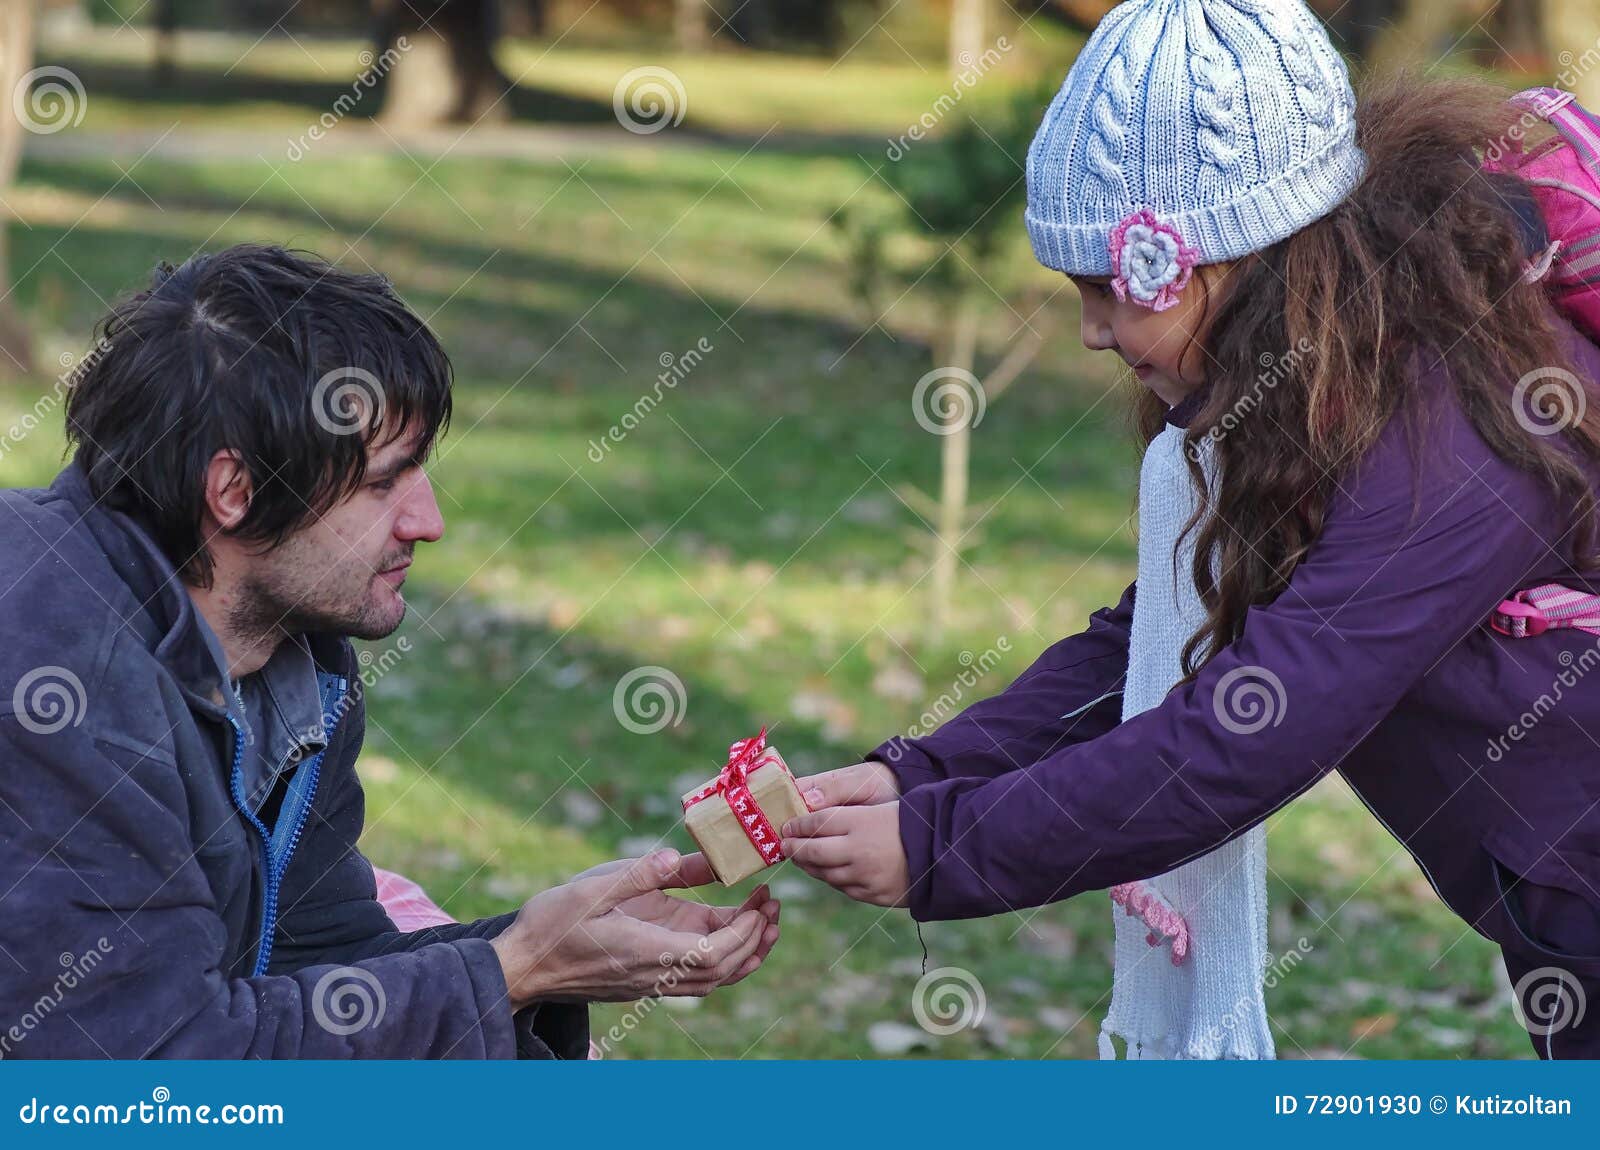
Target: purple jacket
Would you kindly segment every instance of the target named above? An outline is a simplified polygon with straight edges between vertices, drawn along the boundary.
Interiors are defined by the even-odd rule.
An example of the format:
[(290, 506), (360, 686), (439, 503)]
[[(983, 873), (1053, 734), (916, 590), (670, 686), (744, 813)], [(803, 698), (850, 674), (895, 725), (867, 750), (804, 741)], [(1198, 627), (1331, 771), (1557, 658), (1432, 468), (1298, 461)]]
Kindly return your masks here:
[[(1089, 629), (1053, 645), (1002, 694), (975, 704), (926, 738), (888, 740), (869, 755), (893, 767), (901, 784), (900, 829), (911, 874), (910, 909), (918, 920), (964, 918), (1039, 905), (1162, 873), (1241, 834), (1336, 769), (1418, 861), (1442, 899), (1483, 935), (1532, 955), (1556, 956), (1600, 979), (1600, 646), (1592, 635), (1568, 629), (1512, 640), (1484, 624), (1496, 603), (1517, 589), (1548, 580), (1600, 592), (1570, 567), (1573, 519), (1532, 476), (1499, 460), (1477, 434), (1437, 367), (1422, 391), (1431, 434), (1415, 480), (1403, 420), (1394, 420), (1331, 501), (1324, 532), (1273, 603), (1249, 609), (1242, 636), (1160, 704), (1121, 723), (1121, 696), (1136, 587), (1090, 618)], [(1229, 683), (1264, 683), (1275, 695), (1270, 722), (1221, 709)], [(1529, 914), (1508, 915), (1500, 895), (1520, 875), (1527, 881)], [(1600, 350), (1572, 333), (1580, 373), (1600, 380)], [(1205, 397), (1196, 394), (1170, 410), (1167, 421), (1185, 426)]]

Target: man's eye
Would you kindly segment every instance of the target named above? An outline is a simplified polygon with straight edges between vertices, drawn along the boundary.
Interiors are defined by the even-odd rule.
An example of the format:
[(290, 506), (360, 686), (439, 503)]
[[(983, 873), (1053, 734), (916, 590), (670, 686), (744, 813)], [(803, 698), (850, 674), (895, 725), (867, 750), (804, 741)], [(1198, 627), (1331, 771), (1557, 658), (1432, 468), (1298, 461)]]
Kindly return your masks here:
[(375, 491), (382, 493), (389, 493), (395, 488), (397, 479), (394, 477), (372, 482), (369, 486)]

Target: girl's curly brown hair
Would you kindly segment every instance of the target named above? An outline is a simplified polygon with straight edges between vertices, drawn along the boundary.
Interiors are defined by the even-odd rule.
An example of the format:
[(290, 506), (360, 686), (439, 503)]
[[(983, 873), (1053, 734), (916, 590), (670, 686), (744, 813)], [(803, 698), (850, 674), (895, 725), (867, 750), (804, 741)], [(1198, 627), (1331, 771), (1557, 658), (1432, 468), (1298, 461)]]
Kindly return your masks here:
[[(1368, 172), (1346, 200), (1321, 220), (1226, 269), (1224, 296), (1204, 330), (1208, 394), (1186, 431), (1188, 467), (1197, 493), (1207, 490), (1193, 447), (1230, 413), (1226, 432), (1215, 434), (1218, 489), (1184, 528), (1197, 531), (1193, 576), (1209, 619), (1182, 651), (1186, 681), (1242, 631), (1246, 608), (1274, 600), (1320, 535), (1331, 496), (1393, 417), (1413, 417), (1422, 365), (1442, 359), (1465, 412), (1492, 450), (1509, 463), (1538, 475), (1578, 519), (1573, 558), (1581, 568), (1594, 564), (1596, 496), (1579, 460), (1600, 460), (1600, 411), (1589, 409), (1558, 436), (1537, 436), (1520, 424), (1511, 398), (1517, 381), (1536, 368), (1572, 369), (1563, 334), (1542, 285), (1522, 280), (1528, 246), (1515, 204), (1530, 204), (1526, 184), (1482, 169), (1482, 156), (1520, 136), (1528, 143), (1551, 131), (1507, 102), (1509, 92), (1481, 80), (1421, 80), (1401, 74), (1363, 84), (1357, 107), (1357, 138), (1368, 159)], [(1144, 389), (1133, 414), (1143, 444), (1162, 431), (1167, 404)], [(1263, 352), (1273, 353), (1271, 371), (1263, 371)]]

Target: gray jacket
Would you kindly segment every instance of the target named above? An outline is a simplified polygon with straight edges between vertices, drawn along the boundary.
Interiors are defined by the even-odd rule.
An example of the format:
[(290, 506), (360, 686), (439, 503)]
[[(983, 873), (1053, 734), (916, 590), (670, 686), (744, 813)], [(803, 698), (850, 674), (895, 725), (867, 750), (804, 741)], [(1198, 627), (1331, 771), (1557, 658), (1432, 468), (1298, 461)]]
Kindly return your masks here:
[(510, 923), (512, 915), (402, 935), (375, 899), (374, 873), (356, 846), (364, 821), (364, 798), (354, 767), (364, 734), (364, 707), (352, 646), (344, 638), (310, 638), (325, 719), (326, 747), (314, 743), (289, 777), (270, 828), (260, 822), (242, 792), (244, 736), (197, 612), (167, 559), (137, 522), (95, 504), (79, 468), (69, 465), (48, 489), (0, 493), (0, 871), (0, 1057), (585, 1057), (588, 1037), (586, 1008), (548, 1003), (513, 1014), (491, 938)]

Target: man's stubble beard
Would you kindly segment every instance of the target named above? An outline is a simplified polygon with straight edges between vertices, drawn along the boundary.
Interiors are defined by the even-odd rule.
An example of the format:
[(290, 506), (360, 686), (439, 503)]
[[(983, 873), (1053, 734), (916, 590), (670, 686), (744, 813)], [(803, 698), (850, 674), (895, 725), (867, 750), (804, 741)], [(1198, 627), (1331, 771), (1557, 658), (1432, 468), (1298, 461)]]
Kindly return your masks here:
[[(407, 609), (403, 598), (396, 596), (398, 606), (387, 611), (373, 601), (375, 573), (353, 559), (347, 566), (311, 572), (307, 563), (295, 562), (294, 556), (287, 555), (266, 570), (243, 577), (230, 621), (235, 634), (253, 636), (301, 634), (331, 634), (366, 640), (382, 639), (393, 633), (403, 620)], [(383, 565), (394, 563), (396, 558), (384, 558)]]

